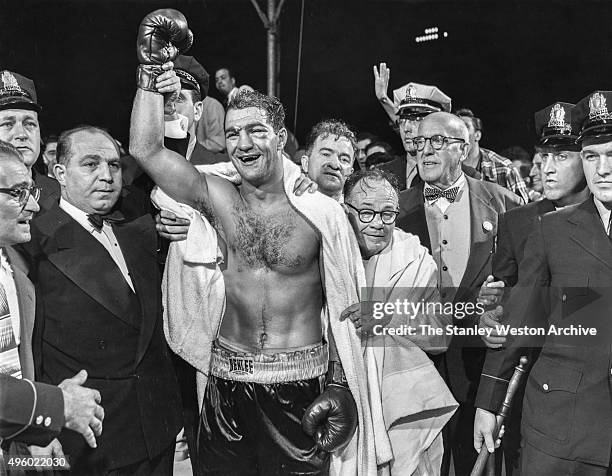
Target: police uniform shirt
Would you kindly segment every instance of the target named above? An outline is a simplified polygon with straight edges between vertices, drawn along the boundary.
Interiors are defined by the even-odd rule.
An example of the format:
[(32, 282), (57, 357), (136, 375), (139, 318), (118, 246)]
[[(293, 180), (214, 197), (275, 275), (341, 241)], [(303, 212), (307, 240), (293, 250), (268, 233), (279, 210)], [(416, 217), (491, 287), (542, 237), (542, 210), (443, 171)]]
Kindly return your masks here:
[(601, 221), (604, 227), (604, 229), (607, 235), (610, 236), (610, 228), (611, 210), (607, 209), (603, 203), (597, 199), (598, 198), (593, 197), (595, 205), (597, 209), (600, 216)]

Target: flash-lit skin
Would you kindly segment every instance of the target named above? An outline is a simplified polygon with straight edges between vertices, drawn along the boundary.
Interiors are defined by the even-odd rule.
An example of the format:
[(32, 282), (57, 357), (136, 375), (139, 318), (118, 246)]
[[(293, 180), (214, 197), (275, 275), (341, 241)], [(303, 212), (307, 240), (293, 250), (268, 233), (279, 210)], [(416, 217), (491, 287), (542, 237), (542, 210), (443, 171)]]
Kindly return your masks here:
[(56, 156), (57, 142), (50, 142), (45, 145), (43, 155), (42, 154), (44, 164), (47, 168), (49, 176), (54, 178), (53, 173), (53, 169), (56, 162)]
[(591, 144), (587, 142), (583, 142), (581, 155), (584, 174), (589, 188), (592, 194), (608, 209), (612, 209), (612, 141), (599, 144)]
[(534, 155), (532, 163), (533, 163), (532, 167), (529, 174), (531, 181), (531, 189), (536, 192), (541, 193), (543, 192), (542, 173), (542, 158), (539, 152)]
[(414, 159), (416, 155), (416, 150), (412, 144), (407, 142), (406, 139), (412, 139), (418, 135), (418, 130), (421, 119), (420, 117), (418, 118), (399, 118), (399, 131), (403, 146), (407, 154), (406, 155), (408, 160)]
[(358, 163), (361, 170), (365, 170), (366, 157), (365, 150), (372, 140), (368, 138), (357, 142), (357, 148), (358, 148), (356, 156), (356, 160)]
[[(362, 258), (367, 259), (382, 252), (391, 243), (395, 224), (383, 224), (380, 214), (376, 214), (373, 220), (367, 224), (360, 221), (358, 212), (350, 207), (345, 206), (351, 225), (357, 238)], [(370, 209), (376, 212), (385, 211), (398, 211), (398, 195), (389, 183), (385, 181), (374, 181), (368, 180), (367, 185), (362, 179), (354, 186), (349, 196), (345, 197), (345, 201), (357, 209)]]
[(451, 114), (443, 112), (438, 112), (429, 115), (424, 118), (419, 127), (418, 136), (431, 137), (438, 134), (443, 136), (461, 138), (466, 142), (454, 141), (444, 144), (440, 150), (435, 150), (427, 139), (424, 149), (416, 154), (420, 177), (428, 184), (435, 186), (443, 190), (454, 184), (461, 174), (461, 162), (466, 158), (468, 147), (468, 135), (466, 126), (459, 118)]
[(215, 73), (215, 86), (219, 92), (226, 96), (234, 89), (235, 85), (235, 78), (231, 77), (228, 70), (223, 68), (219, 70)]
[(589, 197), (589, 192), (584, 174), (580, 152), (574, 151), (566, 151), (552, 148), (542, 150), (540, 153), (542, 160), (541, 175), (543, 183), (543, 189), (545, 198), (552, 201), (556, 207), (561, 207), (579, 203)]
[(190, 90), (181, 89), (181, 91), (175, 103), (176, 112), (188, 118), (188, 131), (191, 137), (195, 137), (195, 127), (202, 115), (203, 106), (201, 101), (193, 101), (192, 91)]
[(11, 144), (19, 150), (22, 154), (26, 167), (31, 168), (39, 156), (41, 140), (40, 135), (40, 129), (37, 112), (23, 109), (7, 109), (0, 111), (0, 139)]
[(331, 134), (318, 136), (313, 145), (312, 150), (307, 156), (302, 156), (302, 167), (304, 171), (310, 179), (317, 183), (320, 192), (334, 199), (339, 200), (342, 196), (342, 191), (347, 178), (353, 171), (353, 165), (355, 152), (351, 143), (346, 137), (339, 137)]
[[(31, 195), (24, 207), (20, 205), (17, 199), (5, 193), (0, 193), (0, 247), (13, 245), (30, 241), (31, 237), (30, 232), (30, 222), (34, 214), (39, 211), (39, 206)], [(0, 188), (12, 189), (32, 186), (33, 182), (30, 176), (30, 172), (20, 160), (12, 156), (0, 155)]]
[(62, 198), (86, 213), (108, 214), (120, 196), (122, 184), (122, 173), (118, 149), (113, 141), (102, 132), (78, 131), (70, 136), (71, 143), (69, 159), (63, 164), (56, 164), (54, 170), (55, 175), (60, 184)]

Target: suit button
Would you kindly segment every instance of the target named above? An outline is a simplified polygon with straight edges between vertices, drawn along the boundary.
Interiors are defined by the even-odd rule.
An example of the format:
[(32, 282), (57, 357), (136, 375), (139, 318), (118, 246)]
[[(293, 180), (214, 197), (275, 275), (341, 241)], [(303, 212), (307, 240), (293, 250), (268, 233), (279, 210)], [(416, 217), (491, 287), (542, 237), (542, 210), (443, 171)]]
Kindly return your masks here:
[(448, 215), (444, 214), (446, 215), (443, 215), (444, 220), (445, 219), (448, 219)]
[(548, 383), (547, 385), (546, 383), (542, 385), (542, 387), (544, 391), (548, 391), (549, 389)]
[(567, 298), (567, 295), (564, 293), (562, 296), (562, 302), (566, 302)]
[(105, 341), (106, 340), (100, 340), (98, 345), (99, 349), (104, 350), (106, 349), (107, 345)]
[(51, 423), (51, 419), (50, 417), (46, 417), (44, 421), (44, 425), (45, 427), (49, 427)]
[(447, 271), (448, 269), (448, 267), (446, 266), (444, 266), (442, 267), (443, 271)]
[(41, 425), (43, 421), (43, 417), (44, 416), (40, 415), (36, 417), (36, 423), (37, 425)]
[(446, 245), (448, 243), (447, 240), (442, 240), (442, 244)]

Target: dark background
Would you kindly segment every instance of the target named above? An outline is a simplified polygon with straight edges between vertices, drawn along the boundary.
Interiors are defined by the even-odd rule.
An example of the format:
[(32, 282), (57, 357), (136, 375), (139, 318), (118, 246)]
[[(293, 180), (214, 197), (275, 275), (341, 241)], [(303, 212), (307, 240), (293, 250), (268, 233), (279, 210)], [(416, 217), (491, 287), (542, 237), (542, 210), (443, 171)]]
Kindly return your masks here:
[[(358, 129), (380, 134), (401, 151), (399, 140), (387, 125), (386, 116), (374, 97), (372, 66), (386, 60), (392, 71), (389, 91), (411, 81), (437, 85), (453, 99), (453, 107), (469, 107), (484, 120), (483, 145), (499, 150), (515, 144), (531, 149), (533, 112), (557, 100), (575, 102), (596, 89), (612, 89), (612, 1), (505, 1), (499, 0), (463, 1), (305, 0), (302, 60), (297, 129), (298, 140), (303, 141), (310, 126), (325, 116), (342, 118)], [(190, 54), (195, 55), (213, 77), (215, 69), (226, 64), (235, 70), (239, 82), (266, 91), (266, 31), (249, 0), (84, 1), (0, 0), (0, 68), (17, 71), (35, 80), (40, 101), (44, 107), (42, 118), (43, 133), (57, 133), (76, 124), (91, 123), (108, 128), (120, 141), (127, 141), (130, 109), (135, 85), (135, 34), (144, 14), (161, 7), (178, 8), (185, 14), (196, 39)], [(281, 17), (280, 97), (287, 109), (287, 125), (293, 125), (301, 0), (286, 0)], [(426, 43), (415, 43), (414, 38), (433, 25), (448, 33), (448, 38)], [(211, 95), (217, 93), (211, 81)]]

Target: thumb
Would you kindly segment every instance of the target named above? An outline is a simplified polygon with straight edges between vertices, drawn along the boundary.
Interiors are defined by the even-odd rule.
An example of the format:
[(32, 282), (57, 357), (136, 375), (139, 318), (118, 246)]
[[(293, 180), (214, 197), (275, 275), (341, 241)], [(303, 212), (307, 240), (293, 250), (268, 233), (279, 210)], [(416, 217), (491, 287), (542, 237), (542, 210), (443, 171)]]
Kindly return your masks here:
[(76, 375), (69, 379), (73, 384), (79, 385), (83, 385), (86, 381), (88, 377), (87, 371), (83, 369), (76, 374)]
[(503, 307), (498, 305), (495, 309), (493, 313), (492, 312), (492, 317), (493, 317), (497, 320), (501, 317), (503, 316)]
[(492, 275), (488, 275), (486, 279), (485, 284), (486, 285), (494, 281), (494, 277)]

